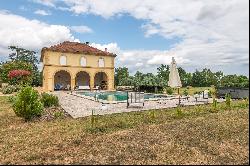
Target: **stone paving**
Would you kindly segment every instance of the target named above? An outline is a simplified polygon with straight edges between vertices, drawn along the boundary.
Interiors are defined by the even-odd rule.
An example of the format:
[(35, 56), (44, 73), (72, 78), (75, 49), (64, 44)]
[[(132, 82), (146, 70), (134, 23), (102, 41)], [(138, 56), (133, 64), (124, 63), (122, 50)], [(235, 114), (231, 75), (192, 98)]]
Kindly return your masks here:
[[(55, 95), (58, 96), (61, 107), (67, 112), (74, 118), (84, 117), (89, 116), (92, 114), (92, 109), (94, 112), (94, 114), (98, 114), (100, 115), (118, 113), (126, 112), (139, 111), (147, 110), (152, 109), (157, 109), (166, 108), (177, 107), (178, 101), (178, 99), (168, 100), (149, 101), (145, 101), (143, 107), (131, 107), (127, 108), (127, 104), (125, 103), (107, 104), (103, 104), (97, 101), (95, 101), (74, 95), (71, 94), (66, 92), (54, 92)], [(200, 101), (200, 99), (197, 103), (194, 98), (190, 98), (189, 100), (182, 100), (181, 104), (186, 105), (191, 105), (204, 104), (204, 101)], [(207, 103), (212, 103), (212, 99), (206, 99)], [(222, 102), (225, 100), (221, 99), (216, 101), (220, 102)], [(139, 105), (142, 106), (142, 104)]]

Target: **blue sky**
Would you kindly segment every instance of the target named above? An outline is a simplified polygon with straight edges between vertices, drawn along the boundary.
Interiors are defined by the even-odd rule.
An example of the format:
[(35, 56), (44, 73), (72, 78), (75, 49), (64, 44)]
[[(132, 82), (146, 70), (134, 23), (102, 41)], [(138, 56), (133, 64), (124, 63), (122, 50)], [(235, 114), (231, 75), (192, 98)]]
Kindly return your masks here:
[(36, 19), (45, 22), (49, 24), (56, 24), (68, 26), (77, 26), (84, 25), (89, 27), (94, 31), (91, 33), (85, 33), (85, 34), (73, 32), (74, 36), (82, 41), (96, 42), (102, 44), (115, 42), (119, 44), (122, 48), (127, 49), (144, 49), (149, 50), (153, 49), (162, 50), (169, 49), (172, 45), (180, 40), (179, 38), (175, 38), (170, 40), (158, 35), (152, 36), (148, 38), (145, 38), (142, 27), (141, 26), (148, 20), (139, 20), (135, 19), (127, 14), (125, 14), (121, 17), (115, 17), (111, 19), (106, 19), (99, 16), (92, 15), (88, 14), (77, 15), (70, 13), (72, 12), (50, 9), (51, 15), (46, 16), (35, 14), (34, 11), (39, 9), (47, 11), (47, 7), (40, 4), (34, 3), (27, 1), (21, 0), (14, 3), (5, 3), (8, 1), (0, 1), (1, 8), (8, 10), (15, 14), (31, 19)]
[(82, 0), (77, 1), (69, 0), (21, 0), (17, 1), (0, 1), (0, 19), (3, 20), (0, 26), (0, 32), (1, 36), (0, 43), (0, 58), (5, 60), (8, 53), (7, 46), (12, 44), (19, 45), (26, 48), (35, 50), (39, 53), (42, 47), (52, 45), (67, 40), (84, 42), (88, 41), (94, 46), (100, 49), (107, 47), (109, 51), (118, 54), (116, 61), (116, 67), (121, 66), (127, 66), (132, 74), (138, 70), (145, 72), (156, 72), (156, 68), (161, 64), (169, 64), (172, 56), (176, 58), (178, 65), (191, 72), (206, 67), (210, 68), (214, 71), (221, 70), (228, 74), (240, 74), (249, 75), (248, 69), (249, 67), (249, 36), (249, 9), (247, 0), (238, 0), (240, 1), (228, 0), (227, 2), (220, 0), (201, 1), (189, 0), (184, 1), (158, 0), (154, 1), (150, 0), (145, 1), (137, 0), (133, 1), (123, 0), (119, 1), (109, 0), (96, 1)]

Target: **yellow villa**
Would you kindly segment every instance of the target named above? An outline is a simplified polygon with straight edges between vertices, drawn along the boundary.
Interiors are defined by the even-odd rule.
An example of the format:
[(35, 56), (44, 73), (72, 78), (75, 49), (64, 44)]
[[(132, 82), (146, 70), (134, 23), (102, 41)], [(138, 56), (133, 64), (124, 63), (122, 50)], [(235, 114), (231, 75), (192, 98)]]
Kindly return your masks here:
[(114, 59), (116, 55), (112, 53), (109, 53), (106, 48), (104, 52), (96, 48), (89, 46), (88, 42), (84, 43), (72, 42), (66, 41), (64, 42), (50, 47), (46, 47), (42, 48), (41, 53), (41, 58), (40, 60), (43, 64), (43, 91), (49, 91), (69, 89), (73, 90), (76, 89), (87, 89), (94, 90), (92, 89), (114, 90)]

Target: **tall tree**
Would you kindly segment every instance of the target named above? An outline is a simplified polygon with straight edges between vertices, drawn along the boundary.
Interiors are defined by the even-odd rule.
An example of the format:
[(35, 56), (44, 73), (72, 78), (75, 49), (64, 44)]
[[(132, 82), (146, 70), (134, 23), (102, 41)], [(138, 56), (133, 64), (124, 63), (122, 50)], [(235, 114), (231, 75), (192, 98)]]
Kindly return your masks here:
[(169, 79), (170, 68), (169, 65), (165, 65), (161, 64), (160, 67), (157, 68), (157, 75), (159, 82), (160, 85), (163, 86), (167, 86), (167, 83)]
[(123, 86), (128, 85), (130, 81), (129, 80), (129, 73), (128, 68), (124, 67), (118, 67), (120, 68), (115, 68), (115, 85), (119, 86)]
[(178, 68), (179, 75), (182, 83), (182, 86), (187, 86), (192, 84), (192, 74), (191, 73), (187, 73), (183, 68), (179, 67)]

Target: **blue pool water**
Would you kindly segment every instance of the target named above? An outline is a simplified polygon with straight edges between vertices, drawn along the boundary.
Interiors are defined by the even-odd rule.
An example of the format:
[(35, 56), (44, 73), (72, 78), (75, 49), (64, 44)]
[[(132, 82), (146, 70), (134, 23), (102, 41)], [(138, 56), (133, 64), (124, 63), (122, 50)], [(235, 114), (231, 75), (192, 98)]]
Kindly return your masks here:
[[(97, 99), (107, 100), (112, 101), (123, 101), (127, 100), (127, 92), (115, 91), (113, 92), (77, 92), (77, 94), (93, 97)], [(144, 99), (160, 98), (163, 97), (161, 98), (165, 98), (168, 96), (163, 95), (149, 94), (144, 94)]]

